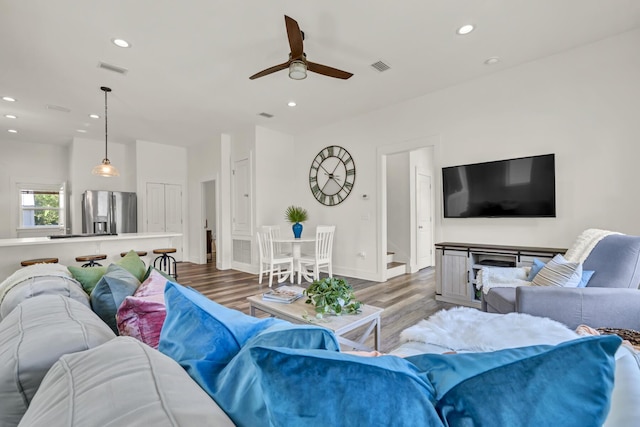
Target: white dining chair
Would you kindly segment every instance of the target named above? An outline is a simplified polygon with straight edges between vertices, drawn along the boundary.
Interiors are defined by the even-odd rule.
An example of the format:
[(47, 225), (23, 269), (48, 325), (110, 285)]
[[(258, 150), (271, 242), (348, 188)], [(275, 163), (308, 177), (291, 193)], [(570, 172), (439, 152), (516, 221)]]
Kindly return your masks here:
[[(262, 232), (266, 232), (270, 234), (272, 239), (276, 239), (280, 238), (280, 226), (276, 225), (264, 225), (260, 227)], [(274, 253), (278, 256), (282, 255), (285, 256), (291, 256), (291, 250), (287, 251), (284, 243), (276, 242), (274, 240), (273, 245), (274, 249)]]
[(301, 280), (301, 276), (310, 281), (320, 279), (320, 269), (326, 267), (329, 277), (333, 277), (332, 272), (332, 255), (333, 239), (335, 231), (335, 226), (328, 226), (320, 225), (316, 227), (315, 252), (312, 256), (306, 255), (301, 256), (299, 260), (298, 277), (298, 284)]
[[(294, 279), (294, 264), (293, 257), (275, 253), (273, 241), (270, 232), (257, 232), (257, 241), (259, 249), (260, 262), (259, 279), (259, 285), (262, 281), (263, 275), (269, 273), (269, 287), (272, 286), (274, 275), (278, 276), (278, 282), (284, 282), (288, 276), (292, 284)], [(288, 270), (281, 270), (284, 265), (288, 265)]]

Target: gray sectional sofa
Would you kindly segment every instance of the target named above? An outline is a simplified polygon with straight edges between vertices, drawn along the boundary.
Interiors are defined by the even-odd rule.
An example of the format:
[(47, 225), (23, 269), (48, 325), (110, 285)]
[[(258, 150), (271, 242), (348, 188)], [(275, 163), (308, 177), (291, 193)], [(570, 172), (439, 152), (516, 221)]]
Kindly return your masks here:
[[(251, 425), (443, 425), (439, 418), (448, 411), (438, 409), (440, 412), (426, 424), (422, 413), (435, 414), (435, 408), (451, 394), (442, 392), (443, 385), (476, 399), (480, 409), (486, 404), (477, 390), (489, 383), (478, 379), (505, 370), (506, 385), (510, 391), (513, 379), (510, 366), (518, 365), (523, 353), (529, 354), (531, 361), (558, 350), (552, 346), (496, 353), (460, 354), (461, 357), (417, 353), (422, 351), (412, 348), (414, 356), (405, 359), (396, 356), (366, 358), (333, 350), (309, 349), (304, 340), (292, 346), (282, 346), (282, 334), (298, 333), (299, 338), (313, 332), (312, 327), (288, 326), (286, 321), (261, 322), (266, 329), (249, 338), (248, 321), (254, 328), (258, 320), (220, 306), (175, 283), (166, 286), (188, 297), (180, 312), (194, 315), (196, 323), (184, 321), (183, 315), (172, 315), (171, 326), (166, 328), (178, 333), (161, 345), (162, 353), (131, 337), (118, 337), (90, 308), (86, 298), (77, 292), (80, 285), (69, 279), (46, 277), (46, 281), (59, 280), (60, 286), (40, 287), (32, 280), (28, 285), (14, 286), (7, 294), (0, 289), (0, 312), (6, 313), (0, 322), (0, 427), (19, 426), (37, 427), (77, 426), (234, 426), (235, 416), (246, 408), (269, 406), (268, 415)], [(611, 410), (606, 418), (606, 426), (635, 425), (640, 419), (640, 370), (636, 356), (628, 351), (604, 368), (597, 381), (585, 376), (581, 369), (571, 369), (573, 377), (586, 389), (596, 383), (611, 387), (615, 368), (615, 387), (612, 393)], [(212, 373), (207, 362), (238, 346), (228, 366), (236, 365), (236, 372), (220, 365), (224, 379), (208, 384), (215, 389), (206, 391), (201, 383), (207, 375), (197, 375), (194, 370)], [(221, 333), (196, 322), (213, 322), (227, 335), (237, 327), (247, 339), (237, 341), (238, 333), (230, 333), (231, 342), (220, 342)], [(551, 410), (547, 422), (535, 425), (557, 425), (558, 419), (574, 420), (570, 409), (560, 414)], [(584, 394), (574, 396), (563, 392), (562, 397), (581, 409), (586, 399)], [(469, 381), (453, 384), (448, 372), (468, 371)], [(588, 357), (565, 346), (566, 355), (578, 364)], [(197, 359), (188, 354), (188, 346), (203, 348), (210, 354)], [(607, 406), (609, 397), (604, 388), (598, 399)], [(528, 377), (527, 382), (545, 384), (545, 378)], [(478, 419), (498, 420), (488, 410)], [(312, 417), (311, 407), (316, 406), (324, 418)], [(522, 386), (523, 397), (527, 393), (539, 394), (537, 390)], [(406, 393), (421, 393), (421, 399), (411, 399)], [(331, 335), (323, 328), (310, 335)], [(13, 304), (13, 309), (2, 309), (2, 301)], [(516, 394), (513, 404), (527, 402)], [(556, 395), (561, 387), (545, 388)], [(427, 346), (422, 353), (439, 352)], [(543, 359), (551, 363), (552, 373), (557, 360)], [(181, 343), (180, 338), (189, 335), (188, 343)], [(507, 405), (517, 417), (519, 409)], [(453, 417), (447, 425), (469, 425), (456, 423)], [(218, 313), (207, 312), (207, 303)], [(601, 344), (589, 347), (598, 352)], [(306, 395), (291, 390), (305, 389)], [(447, 374), (438, 381), (438, 372)], [(440, 367), (432, 373), (428, 373), (433, 366)], [(230, 325), (237, 320), (245, 325)], [(588, 425), (581, 422), (563, 425)], [(598, 370), (598, 365), (590, 365), (592, 370)], [(602, 345), (611, 347), (611, 340)], [(20, 292), (20, 297), (9, 292)]]
[(528, 286), (493, 288), (485, 295), (483, 293), (482, 309), (487, 312), (503, 314), (513, 312), (525, 313), (542, 317), (547, 317), (562, 323), (573, 329), (582, 324), (596, 328), (603, 327), (640, 330), (640, 289), (640, 237), (620, 234), (611, 234), (601, 239), (595, 246), (583, 262), (583, 269), (595, 272), (585, 288), (577, 288)]

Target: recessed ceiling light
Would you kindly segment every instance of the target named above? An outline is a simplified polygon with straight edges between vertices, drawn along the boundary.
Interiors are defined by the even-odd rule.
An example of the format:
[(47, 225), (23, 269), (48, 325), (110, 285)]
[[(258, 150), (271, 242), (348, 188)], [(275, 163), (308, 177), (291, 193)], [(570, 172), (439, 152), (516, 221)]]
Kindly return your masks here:
[(16, 116), (12, 114), (5, 114), (4, 117), (11, 119), (17, 119), (17, 116)]
[(18, 133), (18, 131), (14, 129), (8, 129), (8, 132), (11, 133)]
[(111, 41), (117, 46), (123, 48), (127, 48), (131, 47), (131, 44), (125, 40), (123, 39), (115, 38)]
[(95, 114), (89, 114), (89, 117), (93, 119), (99, 119), (100, 117), (99, 115)]
[(86, 133), (87, 131), (83, 129), (77, 129), (76, 131), (80, 133)]
[(290, 107), (295, 107), (297, 105), (296, 102), (292, 101), (289, 101), (287, 105)]
[(484, 61), (484, 63), (487, 65), (493, 65), (501, 61), (499, 57), (491, 57)]
[(457, 34), (461, 35), (465, 35), (468, 34), (474, 30), (474, 26), (470, 24), (467, 24), (462, 26), (457, 30)]
[(4, 96), (2, 99), (5, 101), (10, 102), (15, 102), (16, 100), (17, 99), (8, 96)]

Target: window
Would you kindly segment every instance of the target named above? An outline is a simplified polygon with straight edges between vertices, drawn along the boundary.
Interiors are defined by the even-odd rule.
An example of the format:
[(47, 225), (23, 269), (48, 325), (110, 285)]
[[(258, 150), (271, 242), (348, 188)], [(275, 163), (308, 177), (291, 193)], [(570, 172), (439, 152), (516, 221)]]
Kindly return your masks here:
[(34, 184), (19, 184), (18, 189), (20, 201), (19, 210), (20, 208), (20, 228), (28, 228), (51, 227), (60, 228), (64, 226), (65, 210), (64, 184), (60, 185)]

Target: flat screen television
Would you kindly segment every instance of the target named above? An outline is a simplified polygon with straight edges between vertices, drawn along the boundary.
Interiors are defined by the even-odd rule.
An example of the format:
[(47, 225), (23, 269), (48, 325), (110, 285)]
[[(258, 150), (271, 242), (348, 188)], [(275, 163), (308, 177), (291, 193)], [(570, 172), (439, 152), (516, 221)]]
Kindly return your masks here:
[(443, 205), (445, 218), (502, 217), (556, 217), (555, 184), (555, 163), (554, 154), (543, 155), (448, 167), (442, 168), (443, 180)]

